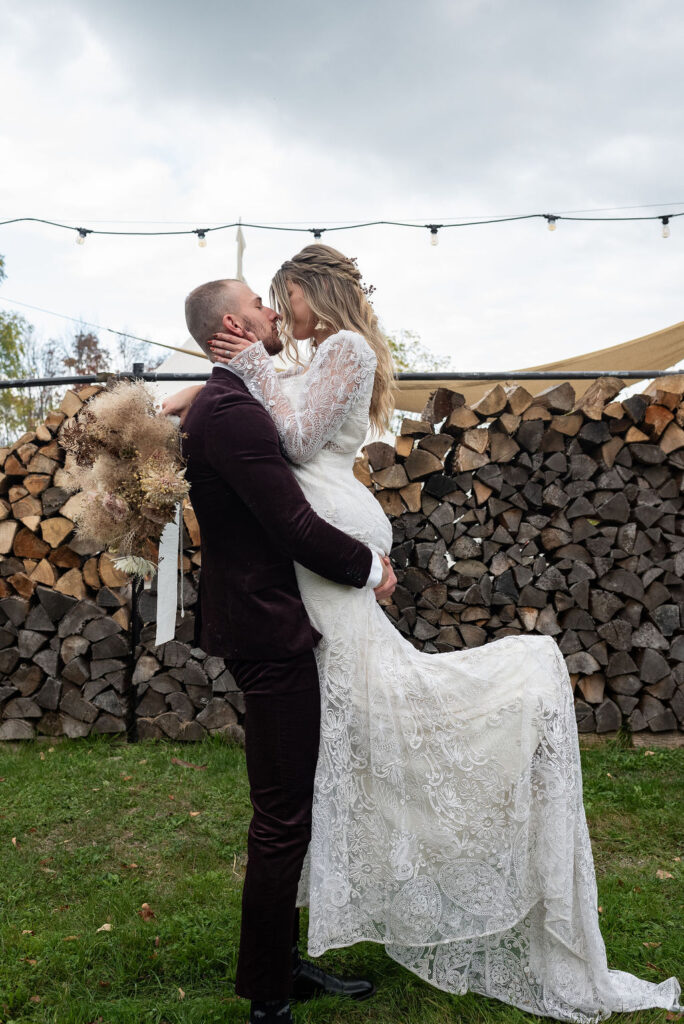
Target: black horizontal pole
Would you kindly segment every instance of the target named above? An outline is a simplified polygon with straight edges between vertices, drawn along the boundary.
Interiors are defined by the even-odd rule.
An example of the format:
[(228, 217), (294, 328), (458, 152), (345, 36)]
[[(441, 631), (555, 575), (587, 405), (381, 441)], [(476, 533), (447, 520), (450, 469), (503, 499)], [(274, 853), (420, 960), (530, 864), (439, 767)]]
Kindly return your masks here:
[[(646, 370), (635, 371), (602, 370), (598, 371), (487, 371), (439, 372), (402, 372), (395, 374), (395, 379), (402, 381), (514, 381), (537, 380), (579, 380), (609, 377), (627, 380), (636, 380), (683, 375), (684, 370)], [(209, 380), (210, 374), (176, 373), (139, 373), (124, 372), (104, 375), (82, 375), (44, 378), (0, 379), (0, 389), (41, 387), (80, 384), (105, 383), (109, 380), (141, 379), (147, 382), (197, 382)]]

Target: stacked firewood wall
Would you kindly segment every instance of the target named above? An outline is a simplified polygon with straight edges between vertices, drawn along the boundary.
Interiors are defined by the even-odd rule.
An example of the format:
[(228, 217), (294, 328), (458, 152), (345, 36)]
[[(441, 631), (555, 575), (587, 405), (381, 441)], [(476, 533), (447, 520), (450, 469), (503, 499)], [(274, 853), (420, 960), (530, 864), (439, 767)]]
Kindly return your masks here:
[(393, 523), (393, 558), (399, 583), (387, 612), (414, 646), (427, 651), (457, 651), (513, 634), (535, 633), (553, 636), (562, 648), (572, 680), (579, 731), (609, 732), (626, 725), (632, 731), (666, 732), (684, 728), (684, 527), (682, 481), (684, 465), (684, 377), (666, 378), (646, 394), (616, 401), (621, 384), (607, 377), (595, 382), (578, 403), (568, 382), (533, 397), (522, 387), (493, 387), (481, 401), (469, 408), (462, 395), (442, 389), (434, 394), (420, 419), (405, 419), (394, 444), (370, 443), (356, 466), (357, 477), (372, 489)]
[(149, 624), (144, 626), (133, 660), (130, 631), (131, 587), (127, 577), (117, 570), (109, 557), (75, 537), (73, 517), (84, 497), (65, 490), (64, 452), (58, 441), (60, 429), (100, 387), (89, 386), (67, 394), (59, 410), (49, 414), (44, 423), (0, 454), (0, 740), (28, 739), (38, 735), (78, 738), (92, 734), (131, 731), (134, 719), (138, 736), (196, 741), (213, 732), (240, 741), (243, 698), (221, 659), (209, 657), (192, 645), (197, 568), (200, 562), (199, 533), (191, 506), (184, 509), (184, 617), (179, 616), (176, 639), (158, 648), (154, 646), (156, 595), (145, 590), (140, 599), (140, 611)]
[[(578, 404), (568, 383), (533, 398), (522, 387), (495, 387), (472, 409), (457, 392), (437, 391), (419, 420), (405, 419), (394, 445), (370, 443), (356, 466), (357, 476), (372, 489), (393, 523), (393, 557), (399, 584), (387, 612), (411, 643), (428, 651), (458, 650), (514, 633), (537, 632), (557, 638), (574, 682), (579, 730), (605, 732), (620, 728), (667, 732), (684, 728), (684, 553), (682, 480), (684, 465), (684, 378), (673, 378), (644, 394), (617, 402), (619, 383), (606, 379), (596, 382)], [(193, 647), (194, 611), (200, 556), (198, 527), (190, 505), (184, 509), (184, 617), (178, 616), (176, 639), (158, 648), (154, 644), (156, 605), (154, 586), (141, 596), (142, 633), (134, 657), (130, 653), (130, 585), (107, 556), (75, 538), (73, 517), (83, 496), (71, 496), (64, 486), (64, 453), (58, 443), (60, 429), (96, 388), (67, 393), (60, 410), (0, 454), (0, 739), (121, 733), (136, 723), (138, 735), (190, 741), (215, 733), (240, 740), (244, 702), (223, 662)]]

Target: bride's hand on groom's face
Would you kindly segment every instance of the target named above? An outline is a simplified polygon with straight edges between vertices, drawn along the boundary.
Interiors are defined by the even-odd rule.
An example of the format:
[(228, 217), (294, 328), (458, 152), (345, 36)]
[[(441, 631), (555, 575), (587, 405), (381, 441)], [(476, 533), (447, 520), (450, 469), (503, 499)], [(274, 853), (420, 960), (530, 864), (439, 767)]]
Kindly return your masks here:
[(383, 564), (383, 576), (380, 584), (375, 588), (374, 592), (379, 603), (384, 604), (389, 602), (397, 584), (397, 580), (395, 575), (389, 558), (381, 555), (381, 560)]
[(236, 328), (235, 332), (214, 334), (208, 343), (216, 361), (230, 364), (231, 359), (238, 355), (247, 348), (254, 344), (259, 340), (253, 332), (244, 329)]

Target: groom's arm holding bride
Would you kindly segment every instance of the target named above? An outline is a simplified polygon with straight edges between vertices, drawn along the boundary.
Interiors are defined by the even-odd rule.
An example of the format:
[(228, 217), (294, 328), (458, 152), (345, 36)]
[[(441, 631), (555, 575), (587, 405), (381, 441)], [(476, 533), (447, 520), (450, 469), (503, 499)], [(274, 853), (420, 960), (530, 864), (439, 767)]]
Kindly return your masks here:
[(239, 498), (263, 530), (275, 549), (319, 575), (339, 583), (356, 587), (371, 587), (379, 601), (386, 600), (394, 591), (396, 580), (389, 559), (379, 555), (320, 518), (310, 506), (282, 453), (273, 423), (267, 412), (246, 394), (241, 398), (216, 396), (205, 403), (198, 423), (189, 416), (190, 434), (183, 443), (186, 454), (197, 454), (198, 442), (206, 460)]

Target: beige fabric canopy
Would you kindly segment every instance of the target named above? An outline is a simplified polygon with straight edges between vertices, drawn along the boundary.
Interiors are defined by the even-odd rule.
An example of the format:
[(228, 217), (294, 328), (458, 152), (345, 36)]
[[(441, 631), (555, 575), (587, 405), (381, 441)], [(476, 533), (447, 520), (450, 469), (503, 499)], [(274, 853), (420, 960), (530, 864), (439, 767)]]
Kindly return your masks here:
[[(558, 371), (558, 379), (519, 381), (532, 395), (564, 381), (565, 372), (584, 370), (656, 370), (674, 367), (684, 356), (684, 321), (662, 330), (621, 344), (535, 367), (529, 367), (517, 372), (540, 371)], [(397, 409), (418, 413), (422, 411), (432, 392), (441, 386), (463, 393), (468, 404), (476, 403), (495, 382), (444, 379), (425, 381), (398, 381), (395, 405)], [(577, 397), (581, 396), (591, 384), (591, 379), (571, 381)], [(625, 387), (637, 382), (630, 380), (625, 382)]]

